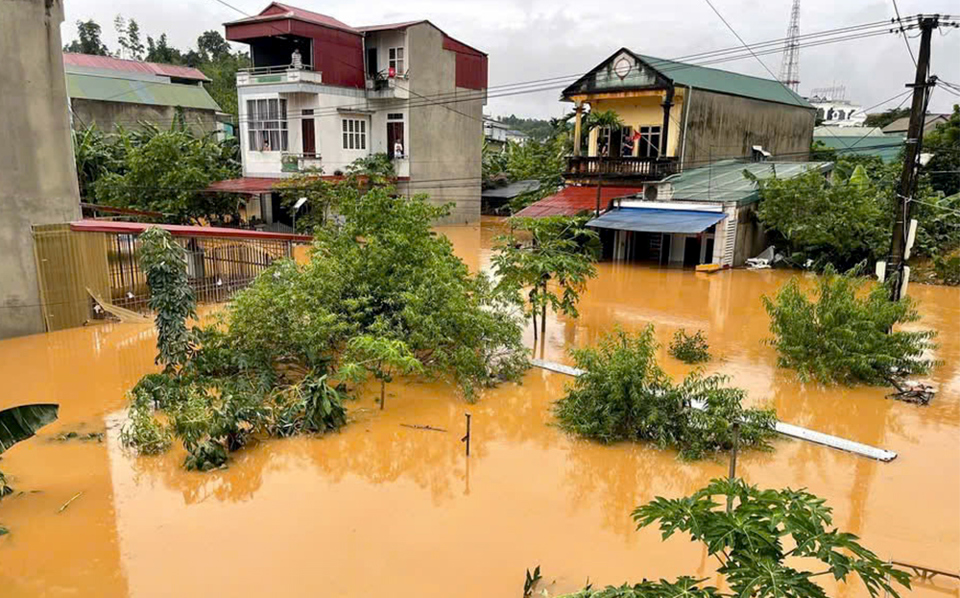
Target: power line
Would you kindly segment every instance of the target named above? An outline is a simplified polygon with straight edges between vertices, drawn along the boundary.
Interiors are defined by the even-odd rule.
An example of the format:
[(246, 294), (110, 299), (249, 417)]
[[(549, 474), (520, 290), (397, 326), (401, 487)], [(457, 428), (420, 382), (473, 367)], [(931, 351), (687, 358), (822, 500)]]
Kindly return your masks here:
[(900, 31), (909, 54), (912, 61), (916, 69), (917, 62), (903, 26), (900, 14), (896, 0), (892, 0), (893, 6), (895, 10), (896, 18), (897, 21), (900, 25)]

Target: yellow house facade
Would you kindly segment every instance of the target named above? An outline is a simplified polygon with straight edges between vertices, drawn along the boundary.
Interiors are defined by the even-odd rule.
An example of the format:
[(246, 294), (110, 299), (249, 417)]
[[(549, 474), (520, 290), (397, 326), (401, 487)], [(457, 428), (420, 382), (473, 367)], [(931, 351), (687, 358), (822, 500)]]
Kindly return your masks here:
[[(576, 113), (574, 151), (567, 171), (577, 183), (596, 174), (627, 180), (657, 180), (680, 171), (687, 165), (701, 165), (715, 160), (748, 158), (758, 151), (793, 161), (805, 160), (808, 156), (816, 113), (811, 105), (777, 81), (642, 55), (623, 47), (563, 91), (562, 99), (574, 103)], [(616, 111), (624, 126), (618, 132), (595, 128), (587, 133), (586, 147), (581, 147), (582, 132), (589, 111)]]

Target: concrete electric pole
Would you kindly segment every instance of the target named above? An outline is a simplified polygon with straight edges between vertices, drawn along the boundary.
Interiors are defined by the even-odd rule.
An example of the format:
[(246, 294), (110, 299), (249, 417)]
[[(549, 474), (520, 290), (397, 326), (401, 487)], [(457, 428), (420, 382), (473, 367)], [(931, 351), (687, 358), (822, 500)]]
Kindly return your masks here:
[(936, 78), (928, 78), (932, 31), (940, 24), (938, 16), (920, 16), (918, 23), (921, 37), (914, 84), (907, 86), (913, 88), (911, 111), (895, 214), (890, 253), (886, 265), (886, 280), (894, 279), (891, 288), (891, 301), (900, 300), (903, 285), (905, 258), (912, 199), (917, 187), (918, 170), (929, 90), (935, 84)]

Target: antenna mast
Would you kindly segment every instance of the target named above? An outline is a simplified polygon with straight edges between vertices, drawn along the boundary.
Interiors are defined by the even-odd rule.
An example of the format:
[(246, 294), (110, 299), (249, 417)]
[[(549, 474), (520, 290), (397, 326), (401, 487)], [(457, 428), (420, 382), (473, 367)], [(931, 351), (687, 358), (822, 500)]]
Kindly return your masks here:
[(790, 21), (787, 32), (779, 79), (786, 86), (795, 92), (799, 92), (799, 72), (800, 0), (793, 0)]

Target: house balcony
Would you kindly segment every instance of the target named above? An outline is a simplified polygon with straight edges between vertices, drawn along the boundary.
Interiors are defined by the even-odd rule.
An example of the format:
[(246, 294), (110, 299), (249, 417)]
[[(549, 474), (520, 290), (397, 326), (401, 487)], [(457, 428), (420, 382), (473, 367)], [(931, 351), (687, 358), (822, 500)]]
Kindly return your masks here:
[(236, 77), (237, 87), (243, 87), (261, 85), (278, 85), (291, 84), (299, 86), (306, 84), (322, 84), (322, 72), (313, 70), (309, 65), (304, 65), (298, 69), (288, 65), (278, 66), (258, 67), (238, 70)]
[(408, 79), (406, 75), (395, 77), (389, 77), (379, 74), (372, 76), (368, 74), (366, 78), (366, 97), (371, 100), (388, 99), (408, 99), (410, 96)]
[(319, 153), (311, 153), (307, 154), (303, 153), (283, 152), (281, 156), (281, 173), (296, 173), (307, 172), (315, 169), (319, 169), (322, 165), (321, 157)]
[(602, 176), (604, 180), (625, 182), (630, 181), (647, 181), (660, 180), (679, 171), (679, 163), (675, 158), (624, 157), (568, 156), (564, 175), (565, 179), (582, 180), (593, 180)]

